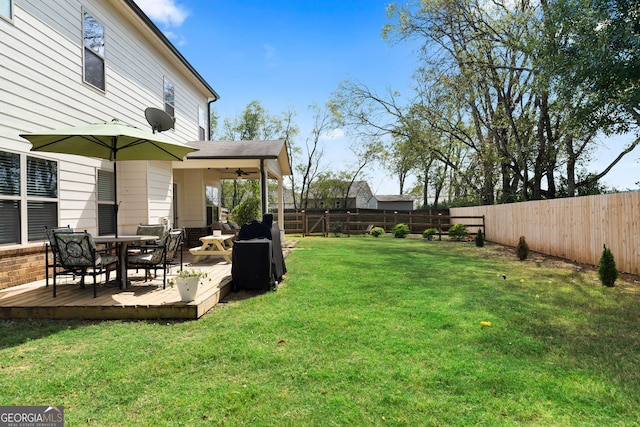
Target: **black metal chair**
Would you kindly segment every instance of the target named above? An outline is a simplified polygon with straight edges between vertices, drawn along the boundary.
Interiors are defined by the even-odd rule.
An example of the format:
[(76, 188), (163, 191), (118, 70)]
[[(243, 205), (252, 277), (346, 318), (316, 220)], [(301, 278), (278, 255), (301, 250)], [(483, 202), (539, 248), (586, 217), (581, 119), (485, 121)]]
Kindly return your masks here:
[(49, 287), (50, 270), (53, 274), (53, 279), (55, 282), (57, 275), (69, 275), (73, 276), (76, 274), (72, 271), (67, 271), (63, 269), (59, 261), (58, 247), (54, 237), (54, 233), (59, 232), (71, 232), (75, 231), (69, 226), (63, 227), (49, 227), (45, 226), (45, 233), (48, 240), (45, 244), (45, 272), (46, 286)]
[(150, 277), (150, 271), (154, 270), (154, 276), (157, 277), (157, 270), (163, 268), (163, 288), (166, 288), (166, 281), (167, 269), (173, 265), (177, 265), (176, 259), (179, 251), (180, 259), (180, 266), (182, 269), (182, 247), (184, 235), (183, 230), (172, 230), (163, 235), (159, 243), (154, 245), (134, 246), (129, 247), (134, 250), (139, 249), (146, 249), (148, 252), (127, 253), (127, 268), (136, 269), (145, 269), (145, 277)]
[[(142, 224), (137, 226), (136, 235), (151, 236), (157, 236), (160, 240), (166, 231), (164, 225)], [(146, 245), (152, 245), (158, 241), (150, 241), (140, 245), (140, 246), (144, 247)]]
[[(73, 272), (81, 277), (81, 286), (84, 290), (85, 280), (85, 276), (89, 275), (93, 277), (93, 284), (94, 298), (97, 297), (97, 282), (96, 277), (102, 274), (106, 274), (106, 280), (109, 281), (109, 273), (111, 269), (116, 267), (118, 262), (118, 256), (107, 253), (106, 251), (113, 251), (113, 249), (104, 250), (98, 250), (93, 239), (92, 235), (87, 232), (59, 232), (53, 233), (58, 251), (60, 265), (66, 270)], [(54, 276), (53, 287), (53, 296), (56, 297), (56, 281)]]

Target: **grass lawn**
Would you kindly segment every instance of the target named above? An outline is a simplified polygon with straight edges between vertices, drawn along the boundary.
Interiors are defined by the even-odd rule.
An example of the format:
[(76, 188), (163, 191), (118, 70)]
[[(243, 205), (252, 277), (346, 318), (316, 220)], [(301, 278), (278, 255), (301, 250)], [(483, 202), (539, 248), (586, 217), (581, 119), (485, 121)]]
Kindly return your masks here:
[(512, 251), (493, 244), (477, 249), (472, 243), (430, 242), (420, 238), (395, 239), (387, 235), (377, 238), (366, 236), (331, 238), (303, 238), (287, 260), (288, 275), (280, 290), (245, 298), (234, 297), (197, 321), (167, 322), (0, 321), (0, 405), (64, 405), (66, 426), (185, 426), (236, 425), (269, 426), (470, 425), (609, 426), (637, 425), (640, 415), (640, 289), (636, 283), (620, 281), (614, 289), (601, 286), (595, 272), (550, 262), (518, 261)]

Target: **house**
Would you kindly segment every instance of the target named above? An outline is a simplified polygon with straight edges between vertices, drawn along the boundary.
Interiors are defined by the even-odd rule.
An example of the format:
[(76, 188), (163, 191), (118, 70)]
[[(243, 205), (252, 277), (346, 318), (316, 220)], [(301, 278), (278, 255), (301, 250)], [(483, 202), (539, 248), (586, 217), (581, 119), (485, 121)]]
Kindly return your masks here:
[(308, 209), (375, 209), (375, 200), (367, 181), (355, 181), (349, 186), (350, 182), (338, 180), (329, 180), (322, 185), (314, 187), (308, 201)]
[(414, 208), (414, 200), (411, 196), (407, 195), (373, 195), (377, 203), (376, 208), (382, 210), (405, 211), (412, 211)]
[[(114, 203), (119, 203), (118, 232), (132, 235), (139, 223), (168, 224), (173, 227), (183, 227), (192, 224), (206, 225), (205, 187), (216, 183), (221, 176), (205, 177), (210, 167), (202, 163), (197, 171), (174, 170), (175, 166), (184, 162), (158, 161), (118, 161), (118, 195), (115, 201), (113, 182), (114, 167), (111, 161), (69, 155), (31, 152), (29, 143), (18, 135), (32, 132), (108, 121), (115, 118), (134, 126), (152, 131), (143, 114), (147, 106), (163, 110), (176, 120), (173, 127), (162, 134), (176, 142), (204, 144), (208, 138), (210, 104), (220, 99), (216, 92), (137, 6), (132, 0), (59, 0), (55, 2), (16, 0), (0, 0), (0, 189), (0, 289), (44, 277), (44, 226), (66, 225), (95, 234), (114, 233), (112, 217)], [(272, 161), (264, 157), (251, 164), (266, 178), (281, 174), (269, 167), (259, 168)]]

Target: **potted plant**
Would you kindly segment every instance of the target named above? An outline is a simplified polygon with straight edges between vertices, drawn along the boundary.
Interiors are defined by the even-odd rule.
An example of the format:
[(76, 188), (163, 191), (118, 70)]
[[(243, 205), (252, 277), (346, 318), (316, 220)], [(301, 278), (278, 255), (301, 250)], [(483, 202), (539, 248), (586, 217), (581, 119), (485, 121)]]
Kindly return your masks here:
[(182, 301), (187, 302), (193, 301), (195, 299), (200, 281), (200, 279), (206, 278), (208, 276), (206, 272), (187, 268), (187, 269), (178, 270), (177, 276), (169, 281), (169, 283), (172, 287), (176, 283)]

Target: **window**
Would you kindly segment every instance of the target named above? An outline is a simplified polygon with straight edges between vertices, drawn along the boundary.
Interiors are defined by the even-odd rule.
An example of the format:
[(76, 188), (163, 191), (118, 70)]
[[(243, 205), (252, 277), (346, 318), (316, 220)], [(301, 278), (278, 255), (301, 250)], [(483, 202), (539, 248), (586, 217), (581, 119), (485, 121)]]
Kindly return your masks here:
[[(26, 231), (27, 241), (34, 241), (43, 240), (45, 226), (58, 226), (58, 167), (57, 162), (8, 152), (0, 152), (0, 244), (22, 244), (23, 232)], [(23, 224), (26, 224), (26, 230), (23, 230)], [(22, 191), (23, 183), (26, 193)]]
[(20, 156), (14, 153), (0, 152), (0, 244), (20, 243), (20, 191)]
[(99, 235), (114, 234), (115, 230), (114, 216), (115, 204), (114, 179), (114, 173), (109, 171), (98, 170), (98, 231)]
[(13, 19), (12, 11), (13, 13), (13, 0), (0, 0), (0, 16), (9, 20)]
[(58, 220), (57, 214), (58, 208), (58, 179), (57, 162), (27, 156), (27, 198), (28, 240), (32, 241), (45, 239), (44, 226), (58, 226)]
[(169, 114), (171, 117), (175, 117), (175, 101), (174, 86), (172, 82), (165, 77), (164, 80), (164, 100), (165, 112)]
[(200, 107), (198, 107), (198, 111), (199, 133), (199, 140), (204, 141), (206, 138), (205, 128), (206, 124), (206, 115), (205, 110)]
[(105, 33), (104, 26), (89, 14), (85, 11), (83, 15), (84, 60), (84, 81), (89, 84), (103, 91), (105, 90), (105, 62), (104, 58), (105, 50)]

